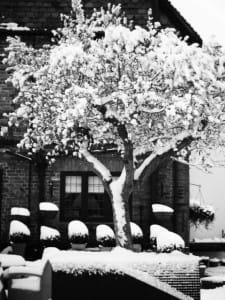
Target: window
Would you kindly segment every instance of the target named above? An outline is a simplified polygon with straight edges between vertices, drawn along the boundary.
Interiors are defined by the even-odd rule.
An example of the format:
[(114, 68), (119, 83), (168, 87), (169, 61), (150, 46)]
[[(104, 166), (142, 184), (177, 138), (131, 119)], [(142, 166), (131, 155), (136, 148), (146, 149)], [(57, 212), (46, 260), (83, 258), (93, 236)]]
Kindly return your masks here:
[(69, 221), (75, 219), (80, 219), (88, 221), (112, 221), (112, 210), (111, 203), (109, 197), (105, 191), (103, 185), (101, 181), (97, 176), (90, 172), (61, 172), (61, 188), (60, 211), (60, 219), (63, 221)]

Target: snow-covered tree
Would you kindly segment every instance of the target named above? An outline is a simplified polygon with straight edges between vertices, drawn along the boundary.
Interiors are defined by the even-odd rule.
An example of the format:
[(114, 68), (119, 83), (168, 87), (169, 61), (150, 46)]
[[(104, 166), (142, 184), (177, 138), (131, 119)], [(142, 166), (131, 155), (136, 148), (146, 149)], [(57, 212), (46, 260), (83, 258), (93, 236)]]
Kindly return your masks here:
[[(55, 41), (52, 45), (46, 45), (39, 49), (35, 49), (23, 43), (17, 38), (9, 38), (8, 56), (5, 61), (11, 71), (9, 79), (18, 90), (18, 94), (13, 101), (17, 106), (14, 112), (8, 115), (10, 124), (19, 126), (23, 121), (27, 129), (18, 146), (32, 153), (48, 148), (47, 158), (52, 159), (58, 155), (72, 155), (86, 161), (101, 179), (105, 188), (111, 199), (117, 244), (130, 249), (132, 243), (129, 223), (128, 200), (133, 188), (133, 182), (151, 174), (160, 164), (171, 156), (184, 157), (192, 151), (206, 161), (207, 153), (206, 149), (223, 146), (225, 141), (224, 123), (225, 119), (225, 81), (225, 56), (222, 48), (215, 44), (200, 47), (196, 44), (188, 44), (186, 39), (179, 38), (174, 29), (161, 29), (159, 24), (153, 23), (150, 12), (146, 29), (131, 25), (121, 13), (121, 6), (110, 6), (106, 9), (94, 10), (91, 17), (86, 17), (80, 1), (73, 1), (73, 12), (71, 17), (64, 17), (64, 25), (62, 29), (54, 31)], [(119, 178), (113, 179), (110, 170), (95, 157), (96, 144), (98, 148), (105, 145), (114, 145), (123, 159), (124, 167)]]

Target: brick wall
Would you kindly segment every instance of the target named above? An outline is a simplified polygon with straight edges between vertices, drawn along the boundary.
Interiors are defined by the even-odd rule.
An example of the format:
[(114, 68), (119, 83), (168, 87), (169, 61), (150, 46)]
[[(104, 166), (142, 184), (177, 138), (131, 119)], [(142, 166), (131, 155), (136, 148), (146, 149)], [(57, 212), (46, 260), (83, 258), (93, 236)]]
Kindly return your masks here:
[(32, 168), (31, 189), (30, 202), (29, 201), (29, 162), (22, 160), (10, 155), (2, 154), (1, 152), (0, 164), (0, 168), (2, 171), (2, 180), (1, 187), (2, 185), (1, 202), (1, 216), (0, 220), (1, 224), (1, 230), (0, 234), (1, 242), (6, 243), (8, 239), (10, 216), (10, 211), (11, 207), (24, 207), (30, 209), (31, 213), (29, 227), (31, 230), (33, 240), (37, 239), (37, 222), (38, 214), (37, 207), (34, 210), (35, 203), (37, 206), (38, 194), (38, 185), (37, 174), (36, 170), (34, 166)]
[[(31, 28), (55, 28), (61, 26), (60, 17), (60, 13), (69, 14), (71, 10), (71, 0), (63, 0), (65, 1), (57, 0), (13, 0), (9, 1), (5, 0), (1, 0), (0, 7), (0, 22), (15, 22), (22, 26), (27, 26)], [(147, 13), (148, 9), (153, 5), (154, 0), (123, 0), (117, 1), (113, 0), (108, 2), (116, 4), (121, 3), (126, 14), (129, 19), (133, 19), (139, 24), (146, 24)], [(105, 7), (108, 1), (98, 0), (84, 0), (83, 3), (86, 13), (89, 14), (92, 12), (93, 8), (97, 8), (102, 6)]]

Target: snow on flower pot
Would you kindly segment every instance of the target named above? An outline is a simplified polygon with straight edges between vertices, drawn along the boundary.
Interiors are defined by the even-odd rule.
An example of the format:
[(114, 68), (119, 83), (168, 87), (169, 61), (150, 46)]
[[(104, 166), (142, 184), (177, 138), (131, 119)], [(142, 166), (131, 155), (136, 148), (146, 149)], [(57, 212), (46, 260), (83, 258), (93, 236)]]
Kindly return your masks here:
[(143, 233), (140, 227), (136, 224), (132, 222), (130, 222), (131, 232), (133, 246), (133, 250), (136, 252), (140, 252), (142, 250), (143, 234)]
[(68, 237), (71, 244), (71, 248), (74, 250), (82, 250), (86, 248), (88, 240), (89, 234), (88, 228), (87, 227), (83, 222), (76, 220), (69, 222), (68, 227)]
[(112, 229), (107, 225), (101, 224), (96, 227), (96, 239), (98, 243), (100, 250), (104, 251), (108, 251), (112, 249), (113, 246), (114, 248), (116, 244), (115, 235)]
[(10, 211), (10, 220), (17, 220), (22, 222), (26, 224), (27, 226), (29, 219), (30, 215), (30, 211), (26, 208), (20, 207), (12, 207)]
[(59, 245), (60, 239), (60, 233), (57, 229), (46, 226), (41, 226), (40, 231), (40, 240), (44, 248), (49, 247), (57, 247)]
[(185, 245), (184, 241), (181, 236), (173, 232), (172, 232), (161, 226), (156, 224), (152, 224), (150, 228), (150, 239), (155, 239), (156, 245), (156, 251), (159, 252), (164, 252), (168, 253), (173, 251), (174, 250), (180, 250), (184, 249)]
[(211, 267), (215, 267), (219, 266), (220, 262), (221, 261), (217, 258), (210, 258), (209, 261), (209, 266)]
[(30, 235), (30, 231), (28, 227), (23, 223), (17, 220), (14, 220), (10, 222), (10, 228), (9, 232), (10, 242), (12, 243), (13, 253), (16, 254), (23, 256), (24, 256), (27, 242), (29, 241)]
[(55, 218), (59, 210), (57, 206), (57, 205), (53, 204), (55, 203), (49, 202), (40, 202), (39, 207), (40, 212), (40, 216), (42, 220), (49, 219), (47, 220), (51, 219), (51, 220)]
[(171, 223), (174, 210), (174, 209), (168, 206), (162, 204), (154, 203), (156, 204), (152, 204), (152, 208), (154, 216), (156, 220), (156, 223), (158, 223), (163, 226), (168, 223)]

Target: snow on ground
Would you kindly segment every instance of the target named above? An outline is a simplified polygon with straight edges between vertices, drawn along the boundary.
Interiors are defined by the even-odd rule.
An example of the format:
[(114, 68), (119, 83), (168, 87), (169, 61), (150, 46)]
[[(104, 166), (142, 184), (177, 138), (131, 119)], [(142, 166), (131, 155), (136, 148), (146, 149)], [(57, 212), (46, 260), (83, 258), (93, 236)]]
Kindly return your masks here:
[(214, 300), (212, 299), (220, 300), (224, 300), (225, 298), (225, 286), (224, 286), (222, 287), (221, 287), (213, 289), (201, 289), (201, 300)]

